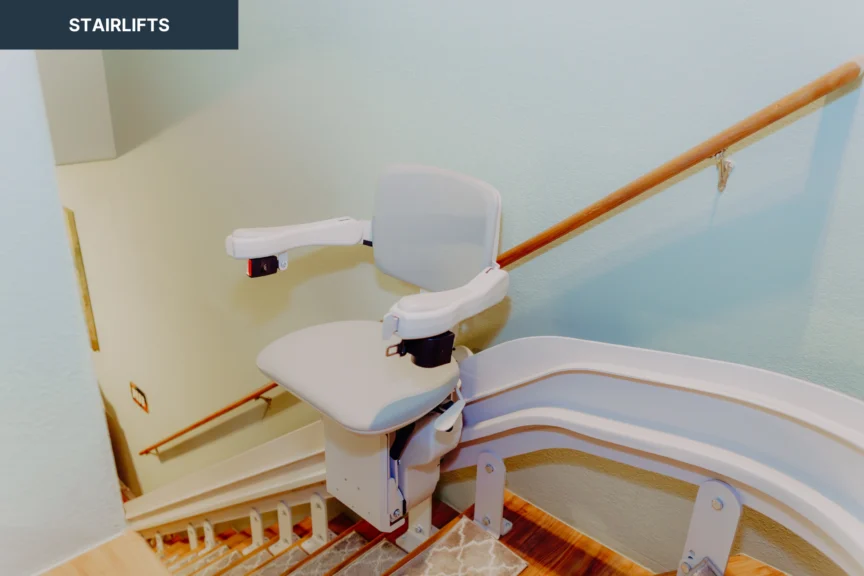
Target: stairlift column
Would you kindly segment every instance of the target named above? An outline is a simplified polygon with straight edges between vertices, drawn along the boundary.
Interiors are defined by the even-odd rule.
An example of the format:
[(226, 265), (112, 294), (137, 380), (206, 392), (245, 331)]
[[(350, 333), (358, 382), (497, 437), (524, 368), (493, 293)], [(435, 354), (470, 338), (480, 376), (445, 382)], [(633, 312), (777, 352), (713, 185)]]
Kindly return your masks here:
[[(462, 428), (461, 414), (448, 430), (437, 430), (436, 423), (442, 414), (434, 410), (413, 424), (413, 430), (406, 428), (410, 436), (397, 442), (398, 433), (364, 435), (353, 433), (329, 418), (324, 418), (326, 445), (327, 490), (377, 529), (386, 533), (394, 531), (405, 522), (406, 513), (410, 513), (409, 539), (419, 543), (431, 535), (431, 496), (440, 478), (440, 459), (458, 444)], [(395, 445), (402, 442), (404, 447)]]
[(432, 518), (432, 496), (440, 477), (440, 459), (457, 445), (461, 435), (462, 423), (461, 413), (457, 415), (449, 429), (439, 431), (437, 424), (441, 415), (434, 411), (417, 422), (398, 463), (398, 485), (404, 496), (408, 513), (408, 530), (397, 541), (403, 549), (411, 551), (433, 535)]

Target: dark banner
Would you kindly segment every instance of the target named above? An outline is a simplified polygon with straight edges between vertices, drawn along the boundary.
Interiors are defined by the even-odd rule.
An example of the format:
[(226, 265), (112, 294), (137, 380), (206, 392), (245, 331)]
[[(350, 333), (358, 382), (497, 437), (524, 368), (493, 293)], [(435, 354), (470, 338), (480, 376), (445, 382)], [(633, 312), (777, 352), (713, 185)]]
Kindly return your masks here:
[(0, 49), (238, 49), (238, 0), (0, 0)]

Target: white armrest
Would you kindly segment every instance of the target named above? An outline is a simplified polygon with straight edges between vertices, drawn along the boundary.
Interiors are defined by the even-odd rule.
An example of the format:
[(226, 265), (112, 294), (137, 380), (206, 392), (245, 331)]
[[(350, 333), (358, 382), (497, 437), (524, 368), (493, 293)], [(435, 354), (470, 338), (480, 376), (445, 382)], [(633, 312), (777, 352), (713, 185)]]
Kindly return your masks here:
[(403, 339), (414, 339), (430, 337), (446, 332), (462, 321), (475, 315), (503, 300), (509, 287), (509, 274), (497, 267), (491, 267), (486, 269), (464, 286), (451, 290), (440, 292), (421, 293), (404, 297), (395, 304), (384, 318), (383, 325), (383, 336), (386, 340), (395, 333)]
[(349, 217), (343, 217), (311, 223), (278, 227), (241, 229), (236, 230), (226, 238), (226, 248), (228, 255), (238, 259), (251, 259), (278, 255), (294, 248), (315, 245), (358, 245), (364, 238), (369, 236), (370, 225), (369, 221), (359, 221)]

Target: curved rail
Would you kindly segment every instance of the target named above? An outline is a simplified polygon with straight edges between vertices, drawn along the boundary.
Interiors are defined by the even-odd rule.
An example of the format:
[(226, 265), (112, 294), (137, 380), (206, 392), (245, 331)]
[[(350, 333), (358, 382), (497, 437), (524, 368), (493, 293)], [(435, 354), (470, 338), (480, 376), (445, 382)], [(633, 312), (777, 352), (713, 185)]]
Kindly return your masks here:
[(266, 393), (278, 387), (278, 384), (272, 382), (239, 400), (213, 413), (148, 447), (139, 452), (139, 455), (146, 455), (153, 452), (158, 452), (158, 448), (196, 429), (201, 427), (215, 419), (248, 403), (259, 399), (268, 402), (272, 399), (262, 396)]
[(759, 369), (700, 358), (559, 337), (536, 337), (507, 342), (467, 358), (460, 365), (466, 405), (462, 441), (441, 468), (445, 471), (475, 465), (480, 452), (491, 449), (502, 458), (549, 448), (576, 449), (697, 484), (714, 477), (730, 484), (743, 495), (742, 502), (779, 522), (815, 546), (850, 574), (864, 575), (864, 457), (864, 405), (862, 401), (804, 381)]
[(864, 57), (859, 57), (838, 67), (680, 155), (540, 233), (499, 255), (497, 262), (502, 267), (508, 266), (598, 218), (705, 160), (709, 159), (733, 145), (823, 97), (858, 80), (864, 71)]
[[(459, 365), (463, 396), (470, 403), (555, 375), (567, 373), (591, 373), (716, 395), (790, 418), (830, 434), (864, 451), (864, 402), (819, 385), (766, 370), (720, 361), (565, 337), (541, 336), (519, 339), (498, 345)], [(503, 364), (507, 371), (497, 369)]]

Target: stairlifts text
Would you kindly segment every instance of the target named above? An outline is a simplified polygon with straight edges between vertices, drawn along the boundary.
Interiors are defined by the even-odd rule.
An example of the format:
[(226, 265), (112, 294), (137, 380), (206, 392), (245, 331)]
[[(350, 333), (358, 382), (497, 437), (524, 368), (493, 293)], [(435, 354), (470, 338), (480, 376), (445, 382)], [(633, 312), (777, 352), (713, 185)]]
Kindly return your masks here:
[(69, 24), (69, 31), (74, 32), (165, 32), (169, 32), (169, 19), (163, 18), (71, 18)]

